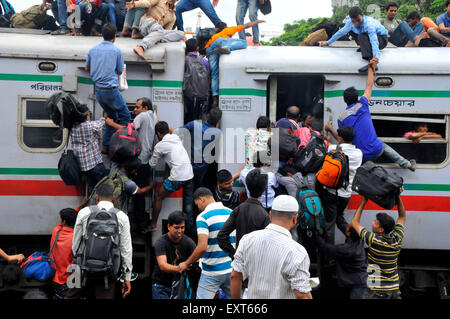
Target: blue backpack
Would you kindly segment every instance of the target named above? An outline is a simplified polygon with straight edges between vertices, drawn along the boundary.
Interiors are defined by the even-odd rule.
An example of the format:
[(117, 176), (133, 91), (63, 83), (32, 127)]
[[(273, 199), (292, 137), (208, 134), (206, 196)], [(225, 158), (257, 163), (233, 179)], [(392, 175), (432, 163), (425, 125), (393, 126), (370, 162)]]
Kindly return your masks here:
[(308, 237), (312, 237), (312, 231), (315, 230), (321, 236), (324, 232), (325, 221), (324, 210), (321, 201), (316, 191), (310, 188), (308, 181), (305, 175), (302, 182), (298, 178), (294, 177), (294, 179), (298, 186), (299, 190), (297, 197), (299, 205), (299, 225), (302, 230), (306, 230)]

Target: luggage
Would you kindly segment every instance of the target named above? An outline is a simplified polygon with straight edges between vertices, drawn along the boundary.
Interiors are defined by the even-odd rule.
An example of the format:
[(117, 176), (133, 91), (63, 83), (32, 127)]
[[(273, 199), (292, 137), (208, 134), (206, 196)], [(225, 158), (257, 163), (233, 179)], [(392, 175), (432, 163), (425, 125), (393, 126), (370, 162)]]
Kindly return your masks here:
[(283, 128), (279, 128), (278, 131), (279, 132), (278, 141), (274, 140), (271, 146), (272, 138), (269, 144), (272, 150), (278, 147), (278, 151), (281, 158), (288, 159), (295, 156), (299, 148), (300, 140), (295, 134), (290, 132), (290, 129)]
[(70, 185), (75, 186), (82, 184), (82, 174), (78, 158), (74, 154), (73, 150), (69, 150), (65, 149), (61, 156), (61, 157), (58, 163), (58, 167), (59, 175), (66, 185)]
[(193, 289), (191, 285), (187, 275), (186, 272), (184, 272), (180, 274), (175, 275), (178, 277), (172, 283), (170, 299), (193, 299)]
[(349, 161), (348, 156), (344, 154), (339, 144), (336, 150), (329, 151), (324, 160), (322, 167), (316, 175), (318, 181), (322, 184), (328, 187), (338, 189), (342, 187), (347, 188), (349, 181)]
[(10, 28), (11, 26), (11, 18), (15, 13), (14, 9), (10, 3), (8, 1), (4, 0), (0, 0), (0, 27), (5, 28)]
[(312, 232), (314, 231), (321, 235), (322, 235), (324, 231), (325, 221), (324, 210), (320, 200), (319, 196), (315, 190), (310, 188), (306, 175), (302, 180), (298, 180), (295, 176), (294, 178), (299, 188), (297, 199), (299, 204), (299, 218), (298, 222), (301, 229), (306, 231), (308, 237), (312, 237)]
[(328, 36), (326, 31), (325, 28), (322, 28), (309, 34), (307, 38), (300, 44), (303, 46), (315, 46), (318, 42), (322, 41), (326, 41), (328, 40)]
[(95, 186), (90, 195), (87, 201), (87, 205), (96, 205), (96, 193), (98, 186), (104, 183), (109, 183), (114, 186), (113, 197), (113, 203), (114, 207), (124, 211), (127, 206), (128, 202), (128, 198), (124, 191), (125, 186), (124, 185), (126, 181), (130, 180), (126, 175), (120, 174), (120, 168), (115, 168), (110, 175), (106, 176), (99, 181)]
[(203, 55), (207, 53), (206, 52), (205, 46), (207, 43), (216, 32), (215, 28), (201, 28), (203, 29), (199, 29), (197, 33), (196, 38), (198, 42), (199, 49), (199, 53)]
[(73, 96), (71, 94), (63, 92), (59, 92), (54, 94), (47, 100), (46, 105), (46, 109), (50, 117), (54, 124), (60, 127), (66, 128), (70, 129), (75, 123), (79, 123), (83, 122), (87, 115), (87, 113), (81, 111), (80, 108), (81, 103)]
[(81, 243), (75, 257), (76, 264), (81, 268), (83, 278), (81, 286), (85, 286), (86, 274), (104, 274), (105, 278), (105, 288), (109, 287), (107, 277), (115, 277), (118, 275), (120, 266), (119, 225), (117, 214), (119, 210), (115, 208), (107, 210), (96, 205), (88, 207), (91, 211), (87, 221), (86, 229), (86, 233), (82, 238)]
[(208, 72), (200, 57), (198, 56), (186, 56), (185, 70), (183, 82), (183, 95), (187, 97), (192, 100), (197, 99), (206, 99), (209, 97), (210, 85), (210, 81)]
[(315, 173), (319, 170), (323, 163), (325, 158), (326, 153), (326, 148), (325, 143), (323, 137), (312, 131), (310, 139), (306, 146), (301, 148), (295, 155), (293, 164), (295, 169), (305, 174), (310, 173)]
[(55, 268), (51, 265), (54, 263), (54, 260), (50, 258), (59, 237), (61, 230), (59, 230), (55, 237), (55, 239), (50, 250), (48, 254), (41, 252), (35, 252), (31, 255), (22, 263), (20, 267), (27, 278), (33, 279), (39, 281), (43, 281), (43, 282), (51, 280), (54, 276), (56, 272)]
[(118, 130), (111, 136), (109, 150), (109, 156), (112, 161), (119, 163), (121, 163), (129, 159), (135, 158), (141, 153), (142, 147), (137, 130), (133, 123), (128, 123), (127, 127), (122, 128)]
[(258, 1), (258, 7), (262, 14), (263, 13), (265, 15), (270, 14), (272, 10), (271, 5), (271, 4), (270, 0), (263, 0), (265, 1), (261, 4), (262, 3)]
[(385, 209), (392, 209), (396, 204), (398, 195), (403, 184), (403, 178), (395, 173), (388, 172), (380, 166), (376, 166), (374, 162), (368, 161), (358, 168), (352, 184), (352, 190), (369, 199)]

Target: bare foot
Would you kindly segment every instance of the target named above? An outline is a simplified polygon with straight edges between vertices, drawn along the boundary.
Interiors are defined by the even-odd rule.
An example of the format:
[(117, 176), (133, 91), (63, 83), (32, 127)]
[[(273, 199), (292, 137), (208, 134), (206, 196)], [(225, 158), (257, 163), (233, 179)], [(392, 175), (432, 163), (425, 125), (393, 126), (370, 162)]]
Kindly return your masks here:
[(137, 29), (133, 29), (131, 36), (132, 39), (139, 39), (144, 37), (139, 33)]
[(124, 27), (121, 33), (122, 35), (122, 36), (126, 37), (130, 36), (130, 32), (129, 28)]
[(133, 51), (140, 57), (145, 60), (148, 60), (147, 56), (146, 58), (144, 54), (144, 50), (141, 46), (137, 46), (133, 48)]

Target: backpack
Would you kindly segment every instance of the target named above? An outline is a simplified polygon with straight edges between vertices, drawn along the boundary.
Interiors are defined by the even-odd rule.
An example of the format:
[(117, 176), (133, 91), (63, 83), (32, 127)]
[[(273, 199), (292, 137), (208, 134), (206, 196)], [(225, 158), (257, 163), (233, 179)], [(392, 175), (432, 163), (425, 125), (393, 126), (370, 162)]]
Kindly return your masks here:
[(318, 135), (312, 131), (311, 133), (311, 137), (306, 146), (301, 148), (295, 155), (293, 164), (294, 168), (304, 174), (311, 173), (315, 173), (319, 170), (323, 163), (325, 158), (326, 153), (326, 148), (325, 143), (323, 137)]
[(344, 154), (339, 144), (336, 149), (329, 151), (325, 157), (322, 167), (316, 175), (318, 181), (325, 186), (338, 189), (342, 187), (347, 188), (349, 181), (349, 161), (348, 156)]
[(0, 27), (5, 28), (10, 28), (11, 26), (11, 18), (15, 13), (14, 9), (10, 3), (8, 1), (4, 0), (0, 0)]
[(87, 201), (87, 205), (96, 205), (96, 192), (99, 186), (104, 183), (109, 183), (113, 185), (114, 189), (113, 195), (114, 197), (113, 202), (113, 206), (125, 212), (128, 202), (128, 198), (125, 192), (125, 188), (124, 186), (125, 182), (131, 180), (125, 175), (120, 173), (120, 168), (115, 168), (110, 175), (104, 177), (97, 183), (89, 196)]
[(134, 124), (132, 123), (128, 123), (127, 126), (118, 130), (111, 136), (109, 150), (109, 156), (111, 160), (115, 162), (120, 163), (137, 156), (141, 153), (142, 147), (138, 133)]
[(272, 10), (271, 4), (270, 0), (263, 0), (265, 1), (261, 4), (262, 3), (258, 2), (258, 9), (265, 15), (270, 14)]
[[(290, 129), (283, 128), (279, 128), (279, 137), (278, 141), (274, 141), (274, 145), (278, 144), (278, 151), (280, 156), (285, 158), (289, 158), (294, 157), (298, 150), (300, 144), (300, 140), (295, 134), (290, 132)], [(268, 143), (271, 147), (272, 150), (275, 146), (271, 144), (272, 139), (270, 137), (270, 141)]]
[(182, 272), (184, 273), (178, 274), (176, 275), (176, 279), (172, 282), (170, 299), (193, 299), (193, 289), (186, 273), (187, 272)]
[(325, 221), (324, 210), (321, 201), (317, 192), (308, 185), (308, 181), (306, 176), (304, 176), (302, 181), (295, 177), (294, 178), (299, 188), (297, 199), (299, 206), (299, 225), (302, 230), (306, 230), (308, 236), (312, 238), (312, 232), (315, 231), (321, 236), (324, 232)]
[(198, 42), (199, 49), (199, 53), (204, 55), (206, 52), (205, 46), (207, 43), (216, 32), (215, 28), (202, 28), (204, 29), (199, 29), (197, 33), (196, 38)]
[(34, 5), (24, 10), (19, 13), (14, 14), (11, 18), (11, 23), (14, 28), (20, 28), (35, 29), (39, 28), (44, 25), (49, 17), (46, 13), (41, 13), (40, 5)]
[(389, 172), (380, 166), (376, 166), (374, 162), (368, 161), (358, 168), (355, 175), (352, 186), (352, 190), (369, 199), (385, 209), (392, 209), (397, 203), (397, 197), (400, 192), (400, 189), (403, 184), (403, 178), (395, 173)]
[(327, 34), (329, 40), (339, 29), (340, 24), (336, 22), (329, 21), (327, 18), (324, 19), (311, 30), (313, 32), (317, 31), (324, 28)]
[(204, 99), (208, 98), (209, 94), (210, 83), (208, 71), (202, 62), (201, 58), (197, 56), (186, 56), (185, 71), (183, 81), (183, 94), (193, 101), (194, 97), (200, 99)]
[(419, 47), (442, 47), (443, 45), (440, 41), (433, 38), (426, 38), (419, 41)]
[[(121, 261), (120, 258), (120, 247), (119, 224), (117, 216), (119, 210), (115, 208), (108, 210), (95, 206), (89, 206), (90, 212), (87, 222), (85, 235), (83, 236), (75, 258), (77, 264), (81, 269), (83, 275), (90, 274), (99, 274), (103, 273), (105, 276), (105, 288), (108, 287), (107, 277), (114, 277), (118, 275)], [(82, 286), (84, 286), (86, 281), (86, 276), (83, 276)]]
[(46, 109), (52, 120), (54, 124), (60, 127), (66, 128), (70, 129), (75, 123), (79, 123), (83, 122), (87, 114), (80, 111), (81, 103), (72, 95), (68, 93), (62, 92), (53, 94), (47, 101), (46, 104)]

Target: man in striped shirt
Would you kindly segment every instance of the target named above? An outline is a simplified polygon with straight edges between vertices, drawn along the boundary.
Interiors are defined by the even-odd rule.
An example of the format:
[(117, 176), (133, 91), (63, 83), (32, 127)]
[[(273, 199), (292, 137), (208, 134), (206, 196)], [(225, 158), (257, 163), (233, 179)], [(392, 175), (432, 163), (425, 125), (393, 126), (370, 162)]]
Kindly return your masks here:
[(399, 215), (396, 223), (393, 218), (385, 213), (378, 213), (372, 224), (372, 232), (370, 232), (360, 224), (360, 220), (362, 212), (368, 200), (363, 195), (361, 203), (353, 218), (351, 225), (356, 231), (368, 246), (368, 289), (363, 299), (401, 299), (399, 287), (398, 262), (398, 256), (400, 252), (404, 235), (404, 228), (406, 216), (405, 208), (399, 193), (397, 201)]
[[(217, 236), (222, 227), (230, 216), (232, 210), (223, 206), (222, 202), (215, 202), (212, 192), (208, 188), (200, 187), (194, 193), (194, 202), (202, 213), (198, 215), (196, 223), (198, 236), (198, 243), (196, 248), (189, 258), (184, 262), (179, 264), (180, 269), (180, 273), (187, 269), (193, 263), (200, 259), (200, 263), (202, 271), (197, 290), (197, 299), (213, 299), (217, 290), (221, 287), (227, 297), (231, 299), (230, 288), (231, 258), (219, 247)], [(230, 237), (230, 241), (235, 244), (235, 231)]]
[(281, 195), (275, 198), (270, 213), (271, 223), (264, 229), (255, 231), (243, 236), (236, 251), (232, 265), (233, 269), (231, 276), (231, 289), (233, 299), (240, 299), (241, 293), (242, 281), (248, 278), (248, 299), (312, 299), (311, 292), (309, 268), (310, 264), (309, 257), (304, 247), (292, 239), (290, 231), (297, 223), (298, 213), (298, 202), (294, 197), (287, 195)]

